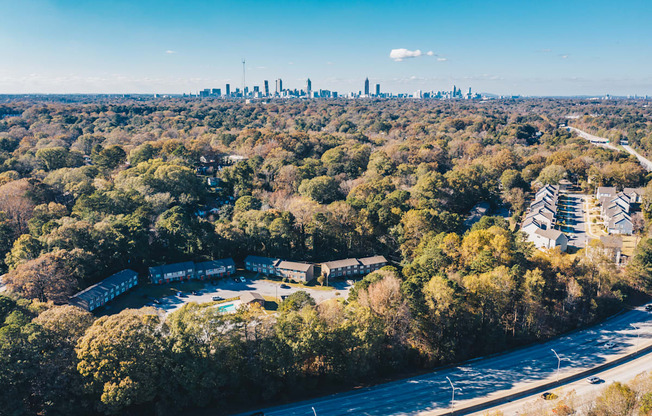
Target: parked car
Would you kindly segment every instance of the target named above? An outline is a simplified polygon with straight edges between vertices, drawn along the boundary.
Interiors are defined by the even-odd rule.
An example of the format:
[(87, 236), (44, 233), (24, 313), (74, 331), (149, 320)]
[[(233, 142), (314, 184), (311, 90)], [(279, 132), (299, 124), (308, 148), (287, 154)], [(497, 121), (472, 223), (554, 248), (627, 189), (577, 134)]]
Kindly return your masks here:
[(193, 291), (191, 292), (193, 296), (194, 294), (195, 296), (199, 295), (199, 292), (197, 291)]
[(289, 289), (290, 287), (290, 286), (286, 284), (282, 284), (281, 283), (280, 288), (285, 289)]
[(188, 296), (184, 293), (180, 291), (178, 291), (177, 294), (178, 297), (186, 297)]
[(590, 384), (597, 384), (601, 382), (602, 381), (599, 377), (591, 376), (593, 377), (588, 377), (587, 380)]
[(212, 299), (214, 301), (219, 301), (224, 300), (224, 298), (220, 296), (213, 296)]
[(241, 283), (245, 283), (246, 281), (246, 280), (242, 275), (241, 277), (240, 275), (239, 280)]
[(603, 347), (610, 349), (614, 348), (616, 345), (613, 341), (609, 341), (603, 345), (605, 346)]
[(545, 400), (553, 400), (558, 398), (559, 397), (555, 394), (550, 392), (545, 392), (541, 394), (541, 397)]
[(652, 304), (648, 304), (650, 305), (646, 305), (645, 308), (646, 311), (652, 311)]

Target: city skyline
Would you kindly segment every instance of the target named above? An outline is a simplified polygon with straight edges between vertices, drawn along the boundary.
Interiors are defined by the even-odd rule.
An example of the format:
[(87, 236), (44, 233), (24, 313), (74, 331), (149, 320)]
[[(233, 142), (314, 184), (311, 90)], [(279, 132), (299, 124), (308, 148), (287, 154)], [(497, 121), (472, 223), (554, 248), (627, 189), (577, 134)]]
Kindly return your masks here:
[(374, 2), (272, 2), (246, 1), (235, 3), (198, 1), (116, 1), (82, 4), (68, 0), (31, 0), (24, 2), (7, 2), (0, 17), (0, 75), (0, 93), (186, 93), (208, 88), (242, 85), (242, 58), (246, 58), (246, 84), (263, 86), (264, 80), (283, 78), (288, 88), (302, 88), (309, 77), (318, 88), (347, 92), (360, 90), (360, 79), (368, 75), (370, 93), (378, 83), (386, 93), (409, 93), (419, 90), (447, 90), (452, 85), (473, 86), (475, 91), (507, 95), (652, 95), (652, 77), (647, 69), (652, 65), (652, 52), (646, 40), (652, 38), (652, 29), (646, 20), (652, 13), (652, 4), (639, 0), (626, 0), (615, 5), (606, 1), (552, 1), (524, 4), (512, 0), (489, 4), (475, 0), (463, 4), (440, 1), (400, 3), (390, 1)]

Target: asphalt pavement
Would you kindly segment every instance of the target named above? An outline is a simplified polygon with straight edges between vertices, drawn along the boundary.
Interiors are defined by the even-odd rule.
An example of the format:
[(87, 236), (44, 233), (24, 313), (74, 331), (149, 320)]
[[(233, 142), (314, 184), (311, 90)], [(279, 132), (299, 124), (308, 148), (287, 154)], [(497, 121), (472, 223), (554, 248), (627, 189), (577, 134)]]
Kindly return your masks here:
[[(263, 410), (266, 416), (315, 416), (356, 415), (434, 415), (443, 414), (451, 410), (451, 386), (446, 377), (450, 378), (457, 390), (455, 396), (455, 409), (485, 401), (540, 383), (556, 380), (558, 361), (551, 348), (561, 357), (559, 375), (561, 377), (595, 367), (634, 351), (637, 347), (637, 335), (640, 348), (652, 344), (652, 315), (641, 307), (618, 315), (597, 326), (570, 334), (547, 342), (486, 358), (478, 359), (453, 367), (441, 369), (428, 374), (362, 389)], [(616, 345), (609, 349), (605, 344), (610, 340)], [(635, 324), (639, 329), (635, 330), (630, 324)]]
[(181, 296), (177, 295), (170, 296), (159, 299), (159, 304), (148, 304), (170, 313), (178, 309), (185, 304), (190, 302), (201, 303), (211, 302), (216, 295), (225, 299), (237, 297), (246, 292), (255, 292), (264, 296), (280, 298), (291, 294), (297, 291), (305, 291), (313, 297), (317, 303), (334, 298), (347, 298), (351, 286), (346, 281), (337, 281), (332, 284), (336, 288), (332, 290), (314, 289), (271, 281), (260, 278), (256, 279), (247, 278), (244, 283), (234, 280), (234, 277), (238, 277), (241, 275), (236, 273), (233, 277), (222, 279), (213, 284), (209, 282), (205, 284), (204, 288), (195, 295), (189, 292), (183, 292)]

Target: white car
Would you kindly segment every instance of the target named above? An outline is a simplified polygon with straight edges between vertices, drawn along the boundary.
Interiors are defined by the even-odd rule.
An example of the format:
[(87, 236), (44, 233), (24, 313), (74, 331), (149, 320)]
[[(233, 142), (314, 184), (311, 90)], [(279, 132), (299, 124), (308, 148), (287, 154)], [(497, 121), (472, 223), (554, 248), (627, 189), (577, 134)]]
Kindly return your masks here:
[(599, 377), (591, 376), (593, 377), (588, 377), (587, 380), (590, 384), (597, 384), (601, 382), (602, 381)]
[(605, 346), (603, 347), (610, 349), (615, 347), (616, 345), (613, 341), (609, 341), (603, 345)]

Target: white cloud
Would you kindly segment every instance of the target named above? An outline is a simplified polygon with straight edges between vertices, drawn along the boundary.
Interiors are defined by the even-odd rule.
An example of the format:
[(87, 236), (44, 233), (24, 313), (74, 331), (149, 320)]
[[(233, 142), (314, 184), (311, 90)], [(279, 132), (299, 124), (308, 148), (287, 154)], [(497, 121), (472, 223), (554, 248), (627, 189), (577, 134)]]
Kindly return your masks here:
[(437, 57), (437, 61), (444, 62), (442, 61), (447, 61), (448, 59), (443, 57), (439, 57), (438, 59)]
[(422, 51), (417, 49), (418, 50), (411, 51), (404, 48), (398, 49), (392, 49), (389, 56), (395, 61), (399, 62), (405, 59), (410, 58), (415, 58), (423, 55)]
[(434, 52), (433, 51), (429, 51), (425, 54), (429, 56), (433, 56), (434, 54)]
[(165, 53), (168, 54), (176, 54), (177, 52), (173, 50), (166, 50)]
[(559, 56), (563, 59), (567, 59), (568, 57), (568, 55), (561, 55)]

